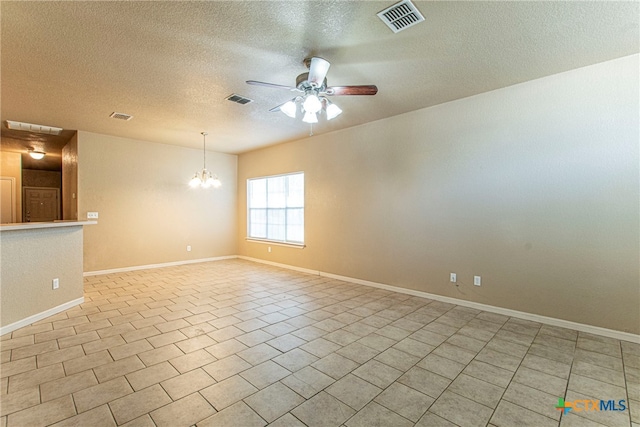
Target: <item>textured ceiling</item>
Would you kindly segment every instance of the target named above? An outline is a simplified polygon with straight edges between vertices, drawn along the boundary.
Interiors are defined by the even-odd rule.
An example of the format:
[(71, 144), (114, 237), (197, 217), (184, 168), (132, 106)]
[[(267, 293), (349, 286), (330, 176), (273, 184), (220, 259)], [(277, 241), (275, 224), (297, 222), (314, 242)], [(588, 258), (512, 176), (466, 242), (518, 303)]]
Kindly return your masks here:
[[(329, 123), (322, 119), (314, 128), (315, 134), (341, 129), (638, 52), (639, 48), (639, 2), (563, 2), (555, 1), (517, 2), (414, 2), (427, 21), (394, 35), (375, 15), (394, 1), (239, 1), (183, 2), (129, 1), (45, 2), (1, 1), (1, 118), (198, 148), (201, 143), (200, 131), (209, 131), (208, 149), (235, 154), (268, 145), (308, 136), (309, 125), (268, 110), (292, 97), (288, 91), (245, 85), (250, 79), (294, 86), (296, 76), (305, 71), (302, 60), (311, 55), (321, 56), (331, 62), (328, 78), (329, 85), (376, 84), (380, 90), (376, 96), (333, 97), (345, 113)], [(256, 101), (245, 106), (223, 99), (234, 92)], [(115, 111), (134, 115), (131, 121), (114, 120), (107, 116)]]

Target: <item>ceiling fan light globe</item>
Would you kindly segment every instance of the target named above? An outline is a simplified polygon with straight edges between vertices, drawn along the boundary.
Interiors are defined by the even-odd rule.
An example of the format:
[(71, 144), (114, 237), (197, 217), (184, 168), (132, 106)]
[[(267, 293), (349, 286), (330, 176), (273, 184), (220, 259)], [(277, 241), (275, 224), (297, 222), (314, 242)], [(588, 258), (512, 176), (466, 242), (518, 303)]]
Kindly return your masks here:
[(292, 101), (288, 101), (280, 107), (280, 109), (283, 113), (292, 118), (296, 118), (297, 107), (296, 103)]
[(307, 111), (303, 119), (302, 118), (303, 122), (311, 124), (316, 123), (318, 123), (318, 119), (317, 118), (316, 113), (314, 113)]
[(306, 96), (306, 97), (303, 103), (303, 107), (305, 112), (314, 114), (318, 112), (322, 109), (322, 103), (318, 97), (314, 94), (310, 94)]
[(326, 110), (327, 120), (331, 120), (336, 117), (342, 113), (342, 110), (335, 104), (332, 103), (327, 106)]

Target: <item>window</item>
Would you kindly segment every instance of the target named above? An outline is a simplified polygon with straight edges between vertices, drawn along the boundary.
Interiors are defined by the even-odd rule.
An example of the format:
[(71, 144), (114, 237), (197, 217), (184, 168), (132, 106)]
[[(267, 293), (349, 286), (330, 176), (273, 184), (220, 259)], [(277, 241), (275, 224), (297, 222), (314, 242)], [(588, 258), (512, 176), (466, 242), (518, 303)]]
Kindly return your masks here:
[(270, 241), (295, 244), (304, 244), (304, 172), (276, 176), (251, 179), (247, 180), (248, 210), (248, 237), (254, 239), (262, 239)]

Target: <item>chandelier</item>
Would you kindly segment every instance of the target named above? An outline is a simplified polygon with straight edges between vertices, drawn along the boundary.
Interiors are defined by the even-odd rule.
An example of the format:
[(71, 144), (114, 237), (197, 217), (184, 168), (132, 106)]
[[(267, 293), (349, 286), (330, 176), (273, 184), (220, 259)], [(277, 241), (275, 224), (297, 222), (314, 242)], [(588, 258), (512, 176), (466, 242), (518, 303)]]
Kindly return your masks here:
[(219, 188), (222, 184), (220, 180), (217, 175), (212, 175), (212, 173), (206, 169), (206, 136), (209, 134), (206, 132), (200, 132), (203, 136), (203, 168), (200, 172), (196, 172), (191, 180), (190, 179), (189, 185), (193, 188), (199, 187), (206, 188), (212, 187)]

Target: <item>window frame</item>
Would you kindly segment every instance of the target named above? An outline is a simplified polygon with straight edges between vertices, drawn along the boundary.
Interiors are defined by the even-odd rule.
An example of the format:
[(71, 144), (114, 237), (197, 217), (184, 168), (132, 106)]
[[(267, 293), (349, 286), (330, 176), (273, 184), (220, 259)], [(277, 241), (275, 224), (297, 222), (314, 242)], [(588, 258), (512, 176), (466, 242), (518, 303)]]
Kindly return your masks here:
[[(278, 246), (282, 246), (300, 248), (306, 247), (304, 239), (305, 211), (305, 192), (306, 182), (304, 182), (305, 176), (304, 170), (303, 171), (291, 172), (273, 175), (253, 177), (246, 180), (246, 195), (247, 205), (246, 216), (247, 214), (246, 240), (251, 242), (262, 243)], [(251, 208), (251, 182), (258, 180), (266, 180), (266, 184), (267, 188), (266, 192), (268, 198), (268, 185), (270, 179), (291, 176), (294, 175), (302, 175), (303, 179), (303, 187), (302, 207), (288, 207), (268, 208), (268, 199), (264, 208)], [(302, 209), (302, 216), (303, 242), (284, 240), (278, 240), (270, 238), (253, 237), (250, 235), (251, 229), (251, 213), (252, 209), (264, 209), (267, 213), (267, 221), (266, 225), (268, 228), (268, 209), (284, 209), (284, 214), (285, 222), (284, 226), (285, 230), (285, 240), (287, 233), (287, 214), (289, 209), (294, 210)]]

